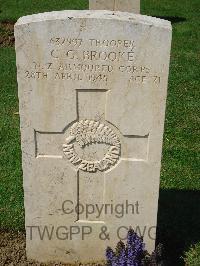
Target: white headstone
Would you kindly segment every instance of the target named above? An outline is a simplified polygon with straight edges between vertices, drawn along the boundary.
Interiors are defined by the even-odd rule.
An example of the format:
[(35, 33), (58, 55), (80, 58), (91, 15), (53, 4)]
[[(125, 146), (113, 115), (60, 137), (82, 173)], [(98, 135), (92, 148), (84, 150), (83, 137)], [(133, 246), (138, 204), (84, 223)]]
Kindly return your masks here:
[(92, 10), (108, 10), (117, 11), (130, 12), (138, 14), (140, 13), (140, 0), (89, 0), (89, 9)]
[[(61, 11), (27, 16), (19, 19), (15, 26), (17, 64), (23, 162), (27, 254), (28, 258), (40, 261), (82, 262), (99, 261), (104, 258), (105, 249), (108, 245), (114, 247), (119, 239), (125, 237), (129, 226), (141, 231), (149, 251), (154, 249), (155, 228), (156, 224), (164, 121), (167, 90), (171, 37), (171, 26), (169, 22), (155, 18), (121, 12), (101, 11)], [(106, 228), (110, 238), (105, 241), (105, 234), (100, 232)], [(72, 210), (78, 203), (79, 211)]]

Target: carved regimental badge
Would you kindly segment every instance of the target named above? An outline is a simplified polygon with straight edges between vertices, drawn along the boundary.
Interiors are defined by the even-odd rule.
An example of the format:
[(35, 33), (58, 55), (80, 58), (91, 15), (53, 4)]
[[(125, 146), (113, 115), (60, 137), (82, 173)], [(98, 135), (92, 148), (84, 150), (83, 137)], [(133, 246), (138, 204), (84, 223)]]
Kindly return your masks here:
[[(104, 124), (97, 121), (91, 120), (83, 120), (74, 123), (70, 129), (70, 136), (66, 137), (66, 142), (63, 146), (63, 151), (68, 160), (75, 166), (76, 166), (81, 170), (89, 172), (104, 171), (115, 165), (119, 159), (121, 150), (121, 146), (119, 137), (116, 134), (110, 127)], [(80, 157), (75, 149), (75, 144), (84, 149), (85, 147), (95, 143), (100, 144), (106, 144), (108, 147), (107, 151), (102, 159), (93, 161), (84, 159)]]

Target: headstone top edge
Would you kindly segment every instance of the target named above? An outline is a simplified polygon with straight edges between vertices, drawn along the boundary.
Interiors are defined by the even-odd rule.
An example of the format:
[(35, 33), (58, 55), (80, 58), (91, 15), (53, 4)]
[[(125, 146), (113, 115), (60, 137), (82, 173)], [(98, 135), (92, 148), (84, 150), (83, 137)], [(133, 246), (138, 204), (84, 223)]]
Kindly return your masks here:
[(15, 25), (15, 27), (25, 24), (40, 22), (44, 21), (59, 20), (69, 19), (72, 20), (73, 18), (76, 19), (86, 18), (91, 19), (101, 19), (116, 20), (129, 21), (153, 26), (157, 27), (166, 28), (170, 30), (171, 30), (171, 22), (169, 21), (154, 17), (139, 14), (135, 14), (127, 12), (116, 11), (102, 10), (67, 10), (63, 11), (57, 11), (47, 12), (30, 15), (24, 16), (19, 18)]

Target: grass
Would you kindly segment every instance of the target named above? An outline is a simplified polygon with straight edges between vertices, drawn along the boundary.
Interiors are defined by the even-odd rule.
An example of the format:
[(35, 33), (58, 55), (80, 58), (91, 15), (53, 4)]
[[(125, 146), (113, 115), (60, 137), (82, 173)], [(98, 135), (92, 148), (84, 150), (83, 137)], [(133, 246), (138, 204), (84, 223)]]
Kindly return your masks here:
[[(169, 82), (163, 153), (161, 179), (161, 186), (158, 215), (158, 240), (165, 244), (167, 254), (171, 261), (169, 265), (182, 265), (184, 261), (179, 258), (188, 250), (186, 254), (188, 259), (187, 263), (194, 266), (199, 264), (193, 264), (192, 259), (197, 257), (195, 251), (199, 255), (200, 235), (200, 177), (198, 173), (199, 154), (198, 127), (199, 120), (198, 109), (200, 98), (199, 91), (200, 83), (198, 66), (200, 57), (200, 24), (199, 20), (200, 8), (200, 0), (143, 0), (142, 5), (142, 13), (171, 20), (173, 27), (173, 36)], [(24, 230), (24, 217), (21, 160), (19, 124), (18, 107), (16, 75), (14, 47), (1, 47), (0, 52), (0, 91), (0, 108), (1, 112), (0, 121), (0, 228), (20, 230)], [(47, 11), (69, 9), (88, 9), (88, 1), (78, 0), (43, 0), (0, 0), (0, 21), (15, 21), (21, 16), (29, 14)], [(199, 243), (194, 247), (189, 250), (191, 244)]]
[(191, 247), (185, 254), (184, 260), (186, 264), (186, 265), (199, 266), (200, 264), (200, 243), (198, 244), (197, 244)]
[(0, 0), (0, 20), (10, 20), (15, 21), (21, 16), (37, 13), (59, 10), (73, 9), (77, 10), (84, 9), (88, 9), (88, 1), (86, 0), (33, 0)]
[(1, 112), (0, 121), (0, 169), (1, 169), (0, 174), (0, 227), (11, 228), (17, 228), (15, 229), (23, 228), (24, 221), (23, 220), (23, 197), (22, 182), (21, 159), (20, 145), (19, 122), (19, 116), (14, 114), (18, 111), (17, 87), (16, 82), (15, 53), (13, 48), (0, 48), (0, 59), (1, 87), (0, 108)]

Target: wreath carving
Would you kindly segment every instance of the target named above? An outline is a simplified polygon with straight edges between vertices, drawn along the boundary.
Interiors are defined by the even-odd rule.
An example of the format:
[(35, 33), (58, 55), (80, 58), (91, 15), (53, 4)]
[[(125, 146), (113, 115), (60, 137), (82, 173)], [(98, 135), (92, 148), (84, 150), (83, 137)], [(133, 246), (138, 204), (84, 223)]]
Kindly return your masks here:
[[(98, 121), (90, 120), (81, 120), (81, 121), (74, 123), (70, 129), (70, 135), (66, 138), (66, 142), (63, 145), (63, 150), (64, 154), (67, 158), (73, 165), (78, 166), (78, 169), (88, 172), (105, 171), (116, 164), (120, 157), (121, 147), (120, 139), (113, 130), (108, 126)], [(104, 157), (100, 160), (92, 161), (85, 160), (79, 157), (74, 148), (74, 141), (82, 148), (88, 145), (95, 143), (103, 143), (108, 145), (108, 150)]]

